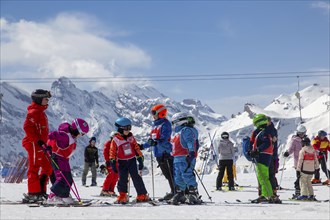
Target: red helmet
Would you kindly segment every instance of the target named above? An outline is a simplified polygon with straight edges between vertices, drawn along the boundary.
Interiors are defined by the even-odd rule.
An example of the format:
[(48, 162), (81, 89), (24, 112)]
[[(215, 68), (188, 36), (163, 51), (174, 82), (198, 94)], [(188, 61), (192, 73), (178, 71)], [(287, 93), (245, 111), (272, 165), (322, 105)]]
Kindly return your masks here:
[(75, 118), (77, 119), (74, 119), (71, 125), (73, 130), (78, 130), (78, 131), (81, 135), (85, 135), (89, 131), (89, 127), (88, 123), (84, 120), (80, 118)]
[(156, 115), (159, 117), (157, 118), (162, 118), (166, 117), (167, 113), (167, 108), (162, 104), (158, 104), (154, 106), (153, 106), (151, 110), (152, 115)]

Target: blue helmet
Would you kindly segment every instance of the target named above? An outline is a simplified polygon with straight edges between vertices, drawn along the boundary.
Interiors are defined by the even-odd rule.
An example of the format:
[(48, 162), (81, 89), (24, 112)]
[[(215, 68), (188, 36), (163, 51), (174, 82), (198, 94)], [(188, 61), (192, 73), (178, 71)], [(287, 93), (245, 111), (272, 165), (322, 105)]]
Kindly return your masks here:
[(326, 137), (327, 135), (327, 133), (325, 131), (321, 130), (319, 131), (318, 132), (318, 136), (322, 136)]
[(115, 121), (115, 125), (118, 129), (118, 132), (122, 133), (124, 131), (122, 130), (130, 131), (131, 129), (131, 124), (132, 124), (131, 120), (127, 119), (129, 118), (122, 117), (120, 118), (119, 118)]

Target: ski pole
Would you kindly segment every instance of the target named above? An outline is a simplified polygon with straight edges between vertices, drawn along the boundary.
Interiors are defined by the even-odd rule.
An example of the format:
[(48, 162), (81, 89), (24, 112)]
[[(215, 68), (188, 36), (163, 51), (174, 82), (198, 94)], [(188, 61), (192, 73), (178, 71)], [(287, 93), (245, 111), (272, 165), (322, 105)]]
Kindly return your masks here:
[(212, 203), (212, 198), (209, 194), (204, 185), (200, 177), (194, 168), (193, 170), (195, 174), (198, 178), (204, 189), (208, 196), (208, 197)]
[[(327, 174), (327, 179), (330, 180), (329, 171), (327, 167), (327, 164), (326, 155), (323, 155), (325, 166)], [(325, 153), (327, 153), (326, 150)]]
[(175, 194), (175, 186), (174, 182), (171, 168), (169, 164), (168, 157), (166, 161), (167, 161), (168, 171), (169, 169), (170, 178), (173, 189), (173, 193)]
[(279, 190), (281, 188), (281, 184), (284, 171), (285, 166), (286, 158), (284, 157), (283, 167), (282, 168), (280, 181), (279, 186)]
[(154, 177), (153, 162), (153, 148), (151, 148), (151, 165), (152, 179), (152, 188), (153, 196), (153, 200), (155, 200), (155, 196), (154, 185)]
[[(74, 186), (75, 190), (72, 187), (69, 182), (60, 169), (58, 165), (51, 156), (49, 152), (47, 151), (46, 153), (51, 160), (51, 161), (59, 171), (61, 175), (67, 184), (70, 188), (70, 189), (73, 193), (77, 199), (79, 203), (81, 203), (81, 199), (75, 183), (72, 177), (72, 182)], [(46, 149), (45, 145), (42, 145), (42, 148), (45, 149)]]
[(129, 202), (130, 194), (130, 174), (128, 174), (128, 189), (127, 198), (127, 202)]
[(210, 152), (211, 148), (215, 149), (213, 147), (213, 143), (215, 136), (217, 132), (216, 130), (215, 132), (212, 139), (211, 138), (211, 142), (210, 147), (208, 151), (207, 156), (204, 162), (205, 162), (205, 166), (204, 166), (202, 171), (201, 180), (202, 180), (204, 175), (206, 164), (207, 166), (207, 162)]

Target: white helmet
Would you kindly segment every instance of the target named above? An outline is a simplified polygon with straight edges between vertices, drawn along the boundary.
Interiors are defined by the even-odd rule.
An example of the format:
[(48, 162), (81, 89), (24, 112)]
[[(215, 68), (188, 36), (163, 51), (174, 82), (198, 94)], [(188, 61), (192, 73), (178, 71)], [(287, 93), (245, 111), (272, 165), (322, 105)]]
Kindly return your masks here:
[(307, 130), (305, 126), (303, 125), (299, 125), (296, 130), (298, 132), (296, 133), (304, 134), (308, 131)]
[(188, 113), (180, 112), (181, 113), (177, 113), (172, 116), (172, 125), (176, 126), (187, 125), (193, 126), (195, 124), (195, 120), (194, 120), (193, 116), (189, 115)]

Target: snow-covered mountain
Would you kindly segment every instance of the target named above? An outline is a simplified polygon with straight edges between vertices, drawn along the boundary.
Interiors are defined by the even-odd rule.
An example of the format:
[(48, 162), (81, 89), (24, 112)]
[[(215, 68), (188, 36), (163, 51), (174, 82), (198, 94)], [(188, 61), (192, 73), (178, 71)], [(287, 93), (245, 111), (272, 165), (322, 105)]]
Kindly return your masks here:
[[(170, 119), (174, 113), (184, 111), (193, 114), (197, 122), (196, 126), (200, 132), (200, 147), (196, 170), (200, 171), (204, 162), (202, 158), (206, 158), (210, 148), (210, 139), (216, 131), (214, 146), (217, 146), (220, 135), (223, 131), (229, 132), (232, 140), (241, 152), (240, 144), (243, 137), (251, 134), (253, 127), (251, 117), (256, 113), (264, 113), (272, 118), (275, 125), (278, 129), (279, 135), (279, 149), (280, 153), (286, 149), (286, 145), (300, 121), (298, 101), (295, 93), (287, 95), (283, 94), (276, 98), (265, 108), (252, 104), (245, 104), (243, 113), (228, 120), (220, 114), (216, 113), (208, 106), (198, 100), (186, 99), (181, 102), (175, 101), (150, 86), (140, 86), (132, 84), (124, 88), (103, 88), (98, 91), (89, 92), (78, 88), (74, 83), (67, 78), (60, 78), (52, 84), (51, 90), (53, 96), (50, 100), (47, 114), (51, 131), (57, 129), (58, 125), (65, 120), (71, 121), (75, 117), (82, 117), (90, 124), (90, 133), (78, 140), (78, 148), (70, 162), (76, 167), (81, 167), (83, 163), (83, 151), (91, 136), (95, 136), (97, 140), (97, 146), (100, 150), (100, 157), (103, 162), (102, 150), (103, 145), (108, 138), (111, 131), (115, 129), (114, 122), (117, 118), (122, 116), (130, 118), (133, 123), (133, 132), (140, 143), (146, 141), (151, 128), (152, 120), (150, 109), (154, 104), (163, 103), (168, 107), (168, 115)], [(1, 137), (0, 156), (0, 162), (10, 162), (17, 154), (26, 154), (20, 143), (24, 135), (22, 128), (26, 113), (26, 108), (31, 101), (30, 94), (6, 83), (1, 84), (3, 96), (2, 102), (2, 120), (0, 126)], [(323, 87), (315, 84), (300, 91), (303, 121), (308, 130), (307, 134), (312, 138), (320, 128), (330, 133), (330, 106), (329, 87)], [(215, 155), (211, 150), (205, 171), (209, 173), (216, 170)], [(238, 172), (248, 172), (252, 165), (246, 161), (243, 156), (238, 161)], [(146, 167), (150, 167), (150, 151), (145, 150), (145, 161)]]
[[(85, 146), (87, 146), (89, 138), (93, 136), (97, 137), (97, 146), (100, 150), (99, 156), (103, 162), (102, 150), (104, 143), (108, 140), (110, 132), (115, 130), (114, 122), (119, 117), (123, 116), (132, 120), (133, 126), (132, 131), (139, 142), (145, 142), (148, 138), (148, 133), (151, 130), (152, 120), (150, 113), (151, 106), (162, 103), (168, 107), (168, 114), (169, 118), (175, 113), (183, 111), (192, 113), (197, 121), (197, 125), (203, 135), (208, 133), (206, 131), (213, 129), (227, 119), (223, 116), (216, 113), (208, 106), (203, 104), (198, 100), (186, 99), (181, 102), (177, 102), (162, 94), (154, 88), (147, 86), (142, 87), (132, 84), (127, 87), (113, 90), (103, 88), (99, 91), (88, 92), (79, 88), (67, 78), (63, 77), (54, 82), (51, 87), (52, 97), (49, 102), (49, 107), (46, 111), (49, 121), (50, 130), (55, 130), (62, 121), (72, 121), (73, 118), (79, 117), (84, 119), (90, 124), (90, 131), (87, 136), (82, 137), (78, 141), (78, 148), (71, 160), (73, 166), (81, 166), (83, 163), (83, 151)], [(18, 154), (26, 154), (21, 145), (21, 141), (24, 136), (24, 132), (22, 127), (25, 119), (27, 108), (31, 101), (30, 94), (6, 83), (1, 84), (3, 96), (2, 103), (2, 120), (0, 125), (1, 139), (1, 151), (0, 162), (9, 162)]]
[[(224, 131), (229, 132), (231, 140), (237, 144), (240, 154), (242, 153), (241, 142), (245, 135), (250, 136), (254, 128), (252, 122), (252, 118), (254, 114), (263, 113), (271, 117), (275, 126), (278, 130), (279, 139), (278, 144), (279, 144), (280, 164), (283, 163), (282, 153), (288, 148), (287, 144), (290, 140), (291, 136), (295, 133), (296, 127), (300, 124), (299, 101), (295, 93), (287, 95), (283, 94), (273, 100), (269, 105), (264, 108), (261, 108), (253, 104), (246, 104), (244, 108), (245, 110), (242, 114), (223, 122), (220, 126), (214, 129), (211, 133), (217, 132), (219, 134)], [(299, 92), (301, 99), (301, 112), (303, 124), (307, 129), (307, 135), (311, 138), (315, 136), (319, 130), (325, 130), (329, 135), (330, 129), (330, 98), (329, 87), (323, 87), (317, 84), (315, 84), (300, 91)], [(252, 165), (243, 156), (237, 161), (237, 165), (238, 172), (248, 172), (253, 169)], [(206, 169), (207, 172), (215, 171), (216, 167), (215, 162), (211, 156), (208, 162)], [(293, 160), (290, 156), (286, 163), (287, 165), (293, 164)], [(215, 139), (214, 144), (216, 147), (219, 140), (219, 135)], [(202, 159), (197, 164), (197, 169), (202, 166)], [(210, 146), (210, 142), (206, 145)], [(206, 153), (202, 153), (204, 156)]]

